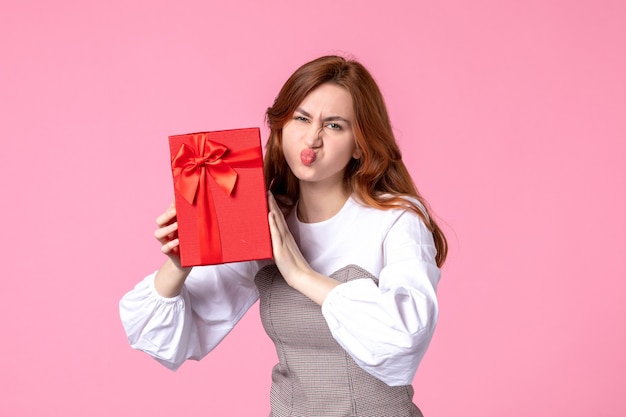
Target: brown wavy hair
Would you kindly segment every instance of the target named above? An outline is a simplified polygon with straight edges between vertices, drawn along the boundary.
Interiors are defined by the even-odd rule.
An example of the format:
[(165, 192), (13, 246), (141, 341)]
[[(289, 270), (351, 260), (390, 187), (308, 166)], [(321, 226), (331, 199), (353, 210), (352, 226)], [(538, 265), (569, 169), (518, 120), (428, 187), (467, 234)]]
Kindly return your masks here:
[[(401, 157), (401, 153), (395, 139), (383, 97), (374, 79), (364, 66), (356, 61), (337, 56), (324, 56), (305, 64), (296, 70), (282, 87), (272, 106), (267, 109), (266, 118), (270, 131), (264, 162), (265, 180), (273, 194), (280, 196), (281, 205), (291, 208), (299, 198), (299, 182), (287, 164), (282, 149), (282, 128), (292, 117), (298, 106), (311, 91), (325, 83), (332, 83), (344, 88), (351, 94), (355, 117), (353, 131), (357, 147), (361, 153), (361, 157), (350, 161), (345, 171), (344, 186), (361, 201), (370, 206), (381, 209), (405, 207), (419, 215), (433, 234), (437, 251), (436, 260), (438, 267), (444, 263), (448, 248), (445, 236), (433, 218), (428, 204), (418, 191)], [(415, 198), (422, 205), (423, 209), (406, 198), (407, 196)]]

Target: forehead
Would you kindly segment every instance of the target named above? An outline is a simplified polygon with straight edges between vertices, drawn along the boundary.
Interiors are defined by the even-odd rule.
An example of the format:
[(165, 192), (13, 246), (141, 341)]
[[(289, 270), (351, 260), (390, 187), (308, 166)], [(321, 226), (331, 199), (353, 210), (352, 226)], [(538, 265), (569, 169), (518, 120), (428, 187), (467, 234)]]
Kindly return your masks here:
[(313, 115), (332, 116), (340, 116), (346, 118), (352, 119), (354, 114), (351, 94), (348, 90), (338, 85), (331, 83), (325, 83), (314, 89), (303, 99), (298, 108), (307, 112)]

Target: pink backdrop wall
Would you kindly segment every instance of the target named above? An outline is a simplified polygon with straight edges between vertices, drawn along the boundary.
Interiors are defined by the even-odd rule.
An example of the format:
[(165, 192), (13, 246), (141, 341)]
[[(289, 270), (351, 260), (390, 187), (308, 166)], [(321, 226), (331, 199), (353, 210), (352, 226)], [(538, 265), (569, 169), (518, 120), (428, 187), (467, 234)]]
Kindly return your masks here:
[(442, 221), (452, 246), (440, 288), (441, 320), (434, 341), (414, 381), (417, 402), (427, 416), (621, 416), (625, 414), (625, 221), (626, 7), (622, 1), (391, 1), (321, 0), (316, 2), (246, 1), (3, 1), (0, 14), (0, 89), (2, 261), (0, 416), (267, 416), (268, 392), (275, 354), (260, 325), (257, 305), (213, 355), (173, 373), (127, 345), (118, 317), (118, 298), (163, 260), (153, 236), (154, 219), (172, 200), (166, 137), (172, 133), (263, 125), (263, 114), (286, 77), (301, 63), (320, 55), (337, 52), (352, 54), (369, 67), (386, 95), (397, 136), (416, 181)]

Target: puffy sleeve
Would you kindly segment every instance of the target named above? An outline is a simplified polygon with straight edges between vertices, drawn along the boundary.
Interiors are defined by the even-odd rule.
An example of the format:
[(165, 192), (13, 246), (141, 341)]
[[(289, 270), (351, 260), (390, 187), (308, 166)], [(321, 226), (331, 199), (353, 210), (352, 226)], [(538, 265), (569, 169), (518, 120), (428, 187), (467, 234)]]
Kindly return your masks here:
[(124, 295), (119, 304), (121, 320), (131, 346), (136, 349), (146, 352), (168, 368), (175, 370), (187, 359), (199, 360), (210, 352), (230, 331), (254, 302), (258, 299), (258, 291), (253, 281), (258, 265), (254, 262), (247, 262), (194, 268), (187, 279), (181, 293), (177, 297), (166, 298), (159, 295), (154, 286), (155, 273), (148, 276), (137, 284), (131, 291)]
[(432, 234), (418, 216), (406, 210), (389, 228), (383, 244), (383, 267), (380, 273), (378, 285), (371, 279), (358, 279), (341, 284), (331, 291), (322, 305), (322, 312), (336, 340), (364, 370), (391, 386), (410, 385), (418, 366), (426, 351), (435, 328), (438, 316), (436, 289), (441, 274), (435, 260), (436, 251)]

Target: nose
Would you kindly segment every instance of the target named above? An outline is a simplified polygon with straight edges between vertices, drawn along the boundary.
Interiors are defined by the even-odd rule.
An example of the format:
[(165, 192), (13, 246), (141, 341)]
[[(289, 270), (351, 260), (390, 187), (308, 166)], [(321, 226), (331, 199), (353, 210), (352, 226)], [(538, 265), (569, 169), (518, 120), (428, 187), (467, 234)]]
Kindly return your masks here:
[(322, 146), (323, 141), (322, 137), (323, 131), (323, 126), (318, 126), (312, 123), (309, 127), (306, 133), (305, 141), (305, 145), (310, 148), (318, 148)]

